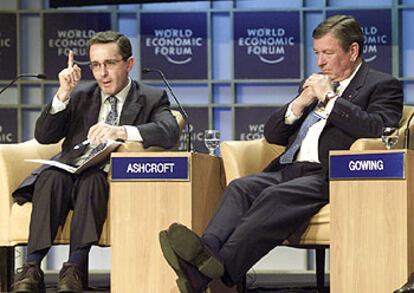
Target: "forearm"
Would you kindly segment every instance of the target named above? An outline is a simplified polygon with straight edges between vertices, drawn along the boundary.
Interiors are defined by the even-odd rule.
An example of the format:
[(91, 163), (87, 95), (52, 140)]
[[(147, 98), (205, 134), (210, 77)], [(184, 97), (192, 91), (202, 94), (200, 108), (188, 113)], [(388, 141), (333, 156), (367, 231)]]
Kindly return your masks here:
[(286, 123), (286, 112), (288, 108), (288, 104), (279, 109), (273, 114), (269, 118), (266, 122), (264, 128), (264, 135), (266, 139), (269, 143), (272, 143), (280, 145), (286, 145), (290, 136), (298, 129), (302, 120), (301, 118), (296, 120), (290, 124)]
[(69, 116), (68, 110), (66, 109), (55, 114), (51, 114), (51, 104), (49, 104), (42, 112), (40, 116), (36, 122), (34, 135), (36, 139), (39, 143), (45, 144), (56, 143), (62, 139), (66, 134)]

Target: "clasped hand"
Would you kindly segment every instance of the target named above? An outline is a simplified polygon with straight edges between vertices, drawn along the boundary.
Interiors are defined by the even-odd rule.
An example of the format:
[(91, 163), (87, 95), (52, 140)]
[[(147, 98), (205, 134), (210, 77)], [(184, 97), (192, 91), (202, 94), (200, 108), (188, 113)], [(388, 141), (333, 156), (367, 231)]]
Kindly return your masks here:
[(320, 74), (313, 74), (307, 78), (303, 85), (303, 90), (299, 96), (295, 99), (292, 105), (292, 110), (294, 114), (298, 116), (302, 113), (304, 109), (315, 101), (319, 101), (326, 104), (326, 93), (333, 90), (330, 78), (326, 75)]
[(311, 102), (315, 101), (316, 99), (320, 101), (321, 102), (325, 103), (326, 95), (327, 91), (332, 91), (332, 82), (328, 76), (327, 75), (319, 74), (312, 74), (305, 82), (303, 86), (304, 88), (305, 89), (310, 88), (312, 93), (312, 95), (310, 95)]

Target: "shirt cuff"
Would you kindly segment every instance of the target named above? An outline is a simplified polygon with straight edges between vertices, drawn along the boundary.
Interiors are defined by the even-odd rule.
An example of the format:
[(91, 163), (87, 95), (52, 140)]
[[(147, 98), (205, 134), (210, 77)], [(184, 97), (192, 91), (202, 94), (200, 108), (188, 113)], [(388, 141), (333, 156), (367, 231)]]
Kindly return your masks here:
[(53, 98), (52, 103), (51, 109), (50, 109), (49, 113), (51, 114), (55, 114), (66, 109), (66, 108), (69, 103), (70, 98), (63, 102), (55, 95)]
[(143, 140), (141, 135), (137, 127), (129, 125), (125, 125), (122, 127), (124, 127), (127, 133), (127, 141), (129, 141), (142, 142)]
[(285, 124), (290, 125), (292, 124), (302, 116), (303, 115), (296, 116), (292, 111), (292, 104), (291, 102), (288, 106), (288, 107), (285, 114)]

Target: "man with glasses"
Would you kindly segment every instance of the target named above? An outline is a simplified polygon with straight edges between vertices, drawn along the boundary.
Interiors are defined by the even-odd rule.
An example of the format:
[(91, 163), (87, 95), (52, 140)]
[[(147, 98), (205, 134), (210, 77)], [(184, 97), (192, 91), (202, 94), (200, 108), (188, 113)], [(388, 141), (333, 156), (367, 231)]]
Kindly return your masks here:
[[(134, 59), (129, 39), (120, 33), (109, 31), (98, 33), (89, 40), (90, 67), (96, 82), (79, 84), (81, 77), (81, 69), (76, 63), (73, 52), (69, 53), (67, 67), (59, 73), (59, 88), (51, 103), (47, 105), (36, 122), (35, 137), (42, 144), (56, 143), (63, 139), (62, 152), (53, 158), (61, 162), (77, 166), (92, 155), (108, 140), (116, 140), (142, 142), (144, 147), (155, 146), (170, 148), (175, 146), (179, 137), (179, 127), (171, 112), (168, 97), (164, 91), (144, 85), (129, 78), (129, 72), (133, 69)], [(106, 216), (109, 186), (107, 180), (108, 160), (75, 175), (55, 167), (43, 166), (34, 172), (32, 176), (26, 178), (13, 195), (18, 204), (32, 200), (33, 206), (31, 218), (27, 258), (25, 264), (16, 274), (12, 292), (45, 292), (45, 286), (43, 273), (40, 268), (40, 263), (50, 249), (59, 227), (64, 224), (69, 211), (74, 210), (70, 230), (70, 257), (60, 270), (57, 292), (82, 292), (82, 277), (80, 269), (87, 261), (91, 245), (98, 242)]]

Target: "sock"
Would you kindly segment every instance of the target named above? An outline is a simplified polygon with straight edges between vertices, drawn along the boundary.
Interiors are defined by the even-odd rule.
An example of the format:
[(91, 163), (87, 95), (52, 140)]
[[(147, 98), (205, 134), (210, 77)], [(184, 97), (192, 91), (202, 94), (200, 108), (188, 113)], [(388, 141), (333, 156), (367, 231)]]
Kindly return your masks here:
[(50, 248), (48, 248), (50, 247), (39, 250), (33, 252), (28, 254), (26, 258), (26, 262), (33, 262), (37, 264), (39, 267), (41, 262), (48, 252)]
[(86, 262), (89, 256), (89, 252), (91, 248), (90, 244), (89, 246), (83, 247), (72, 252), (70, 254), (68, 262), (71, 263), (77, 264), (80, 268)]

